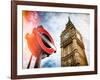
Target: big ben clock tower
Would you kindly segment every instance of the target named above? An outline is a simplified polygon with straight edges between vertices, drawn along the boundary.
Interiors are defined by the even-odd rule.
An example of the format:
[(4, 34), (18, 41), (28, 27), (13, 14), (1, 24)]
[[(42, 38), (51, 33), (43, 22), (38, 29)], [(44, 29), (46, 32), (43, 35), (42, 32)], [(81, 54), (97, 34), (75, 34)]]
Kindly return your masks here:
[(82, 37), (80, 33), (75, 27), (71, 21), (69, 17), (68, 19), (68, 23), (67, 23), (64, 31), (62, 32), (60, 38), (61, 36), (61, 65), (62, 67), (67, 66), (84, 66), (88, 65), (88, 64), (85, 52), (85, 47), (83, 42)]

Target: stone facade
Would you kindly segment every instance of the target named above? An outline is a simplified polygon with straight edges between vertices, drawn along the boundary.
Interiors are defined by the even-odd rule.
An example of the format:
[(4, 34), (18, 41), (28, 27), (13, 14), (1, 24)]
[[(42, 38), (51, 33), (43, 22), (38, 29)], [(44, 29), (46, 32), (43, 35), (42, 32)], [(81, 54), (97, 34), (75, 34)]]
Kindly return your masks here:
[(80, 33), (75, 27), (71, 21), (69, 17), (68, 19), (69, 19), (67, 24), (66, 25), (65, 29), (61, 34), (60, 39), (61, 37), (61, 65), (62, 67), (67, 66), (83, 66), (88, 65), (87, 59), (85, 53), (85, 49), (81, 34)]

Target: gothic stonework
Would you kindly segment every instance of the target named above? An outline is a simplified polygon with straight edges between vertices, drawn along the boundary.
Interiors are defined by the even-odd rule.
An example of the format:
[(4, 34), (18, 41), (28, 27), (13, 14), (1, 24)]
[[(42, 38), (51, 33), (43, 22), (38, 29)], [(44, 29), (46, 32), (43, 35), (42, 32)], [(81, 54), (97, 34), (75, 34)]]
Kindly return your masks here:
[(62, 32), (60, 38), (61, 36), (61, 65), (62, 67), (67, 66), (83, 66), (88, 65), (87, 59), (85, 53), (85, 49), (81, 34), (80, 33), (75, 27), (71, 21), (69, 17), (68, 19), (69, 19), (67, 24), (66, 25), (65, 30)]

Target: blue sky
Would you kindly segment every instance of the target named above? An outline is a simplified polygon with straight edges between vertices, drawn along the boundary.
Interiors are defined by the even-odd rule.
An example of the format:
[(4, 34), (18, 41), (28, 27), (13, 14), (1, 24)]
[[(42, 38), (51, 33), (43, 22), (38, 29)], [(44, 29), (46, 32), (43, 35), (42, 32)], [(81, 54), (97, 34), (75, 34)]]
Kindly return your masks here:
[(61, 65), (61, 56), (60, 41), (60, 36), (61, 32), (65, 29), (65, 25), (66, 25), (68, 21), (68, 18), (69, 16), (72, 22), (75, 26), (79, 32), (80, 32), (83, 37), (83, 39), (85, 46), (85, 50), (88, 61), (89, 63), (89, 53), (90, 55), (89, 51), (90, 53), (89, 45), (90, 47), (89, 40), (89, 34), (90, 36), (89, 32), (90, 34), (89, 28), (90, 30), (90, 25), (88, 24), (90, 24), (89, 20), (90, 18), (89, 14), (83, 13), (84, 14), (80, 13), (82, 14), (76, 13), (71, 13), (55, 12), (38, 12), (39, 14), (40, 19), (41, 23), (41, 25), (43, 25), (46, 30), (50, 33), (54, 40), (55, 44), (57, 48), (57, 52), (54, 54), (50, 55), (50, 57), (48, 57), (42, 60), (41, 65), (41, 67), (60, 67)]

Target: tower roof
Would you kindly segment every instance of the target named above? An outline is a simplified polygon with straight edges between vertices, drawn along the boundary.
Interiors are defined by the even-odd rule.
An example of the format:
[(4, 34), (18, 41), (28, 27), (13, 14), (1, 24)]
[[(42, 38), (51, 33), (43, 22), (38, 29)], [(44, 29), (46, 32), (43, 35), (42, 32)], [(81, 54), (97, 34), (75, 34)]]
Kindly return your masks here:
[(66, 29), (72, 28), (76, 28), (75, 27), (71, 21), (69, 16), (68, 18), (68, 21), (66, 25)]

